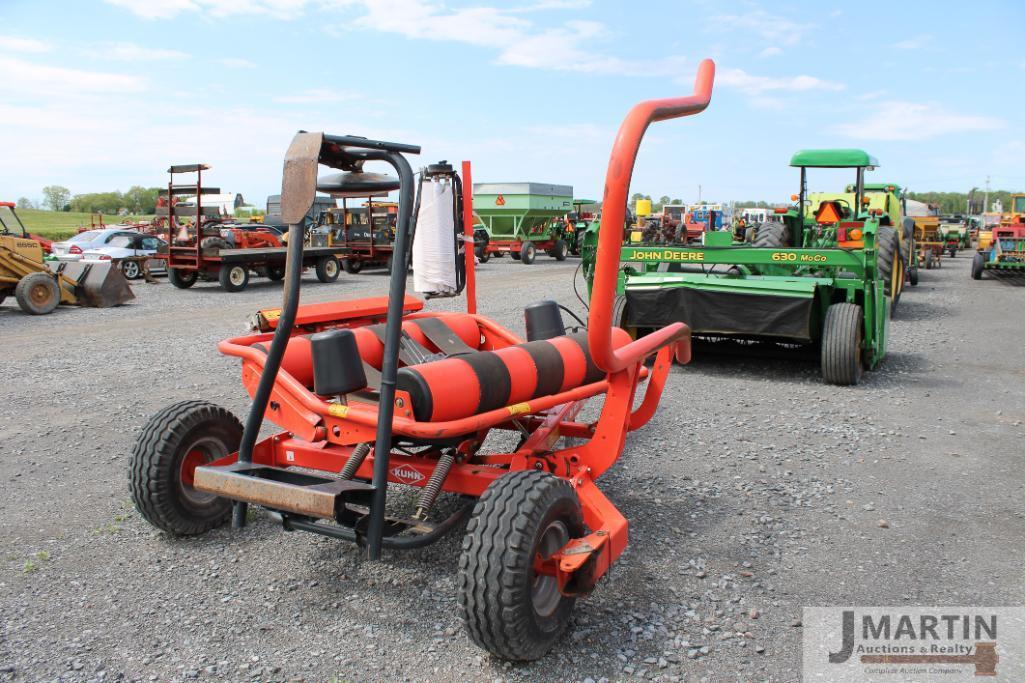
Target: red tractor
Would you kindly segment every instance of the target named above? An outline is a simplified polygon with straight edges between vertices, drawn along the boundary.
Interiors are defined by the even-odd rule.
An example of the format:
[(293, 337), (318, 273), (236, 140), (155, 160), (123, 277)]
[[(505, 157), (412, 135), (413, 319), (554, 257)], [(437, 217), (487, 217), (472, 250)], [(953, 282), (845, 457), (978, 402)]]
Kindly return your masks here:
[[(420, 191), (406, 156), (419, 153), (419, 146), (319, 133), (297, 133), (285, 158), (281, 213), (290, 228), (284, 306), (261, 316), (267, 331), (221, 341), (220, 352), (240, 359), (243, 385), (254, 399), (244, 426), (227, 410), (205, 401), (186, 400), (158, 412), (140, 433), (131, 460), (131, 497), (144, 518), (172, 535), (197, 535), (232, 520), (240, 528), (252, 503), (271, 510), (286, 530), (301, 530), (361, 544), (373, 561), (386, 549), (413, 549), (432, 543), (468, 519), (459, 562), (459, 607), (470, 638), (498, 657), (529, 661), (544, 656), (567, 627), (575, 601), (591, 592), (626, 548), (628, 522), (595, 483), (620, 457), (628, 433), (645, 425), (655, 413), (673, 359), (689, 360), (690, 330), (676, 322), (636, 339), (613, 325), (613, 309), (632, 168), (645, 130), (653, 122), (700, 113), (709, 103), (715, 66), (707, 60), (699, 67), (695, 95), (636, 104), (620, 127), (608, 166), (587, 329), (568, 335), (557, 304), (545, 301), (525, 308), (526, 339), (476, 311), (472, 204), (469, 162), (429, 180), (453, 187)], [(394, 264), (408, 264), (414, 203), (419, 195), (444, 197), (437, 205), (454, 210), (453, 222), (417, 220), (416, 237), (431, 244), (454, 240), (456, 265), (464, 267), (467, 312), (425, 311), (421, 300), (406, 295), (407, 268), (392, 267), (388, 297), (299, 306), (304, 222), (321, 184), (338, 196), (365, 196), (367, 192), (399, 192)], [(387, 492), (398, 486), (420, 489), (414, 510), (403, 514)], [(390, 164), (399, 178), (362, 171), (367, 160)], [(586, 401), (598, 398), (601, 413), (594, 421), (581, 418)], [(259, 440), (265, 416), (282, 430)], [(346, 171), (317, 182), (319, 165)], [(519, 440), (488, 441), (492, 433), (514, 434)], [(444, 505), (434, 506), (441, 492), (453, 494)]]

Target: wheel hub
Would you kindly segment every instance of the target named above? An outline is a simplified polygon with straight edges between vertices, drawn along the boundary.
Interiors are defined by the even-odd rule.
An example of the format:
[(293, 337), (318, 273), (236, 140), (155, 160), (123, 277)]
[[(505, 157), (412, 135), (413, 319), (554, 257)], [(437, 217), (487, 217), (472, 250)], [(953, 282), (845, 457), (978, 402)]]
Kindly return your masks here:
[[(562, 599), (556, 577), (542, 575), (535, 573), (533, 579), (531, 590), (531, 596), (534, 610), (539, 616), (547, 617), (554, 613)], [(548, 559), (566, 545), (571, 538), (567, 527), (562, 521), (556, 520), (549, 524), (541, 535), (535, 554), (535, 566)]]
[(237, 286), (242, 284), (245, 278), (245, 274), (244, 270), (240, 267), (236, 267), (231, 270), (229, 277), (232, 284)]

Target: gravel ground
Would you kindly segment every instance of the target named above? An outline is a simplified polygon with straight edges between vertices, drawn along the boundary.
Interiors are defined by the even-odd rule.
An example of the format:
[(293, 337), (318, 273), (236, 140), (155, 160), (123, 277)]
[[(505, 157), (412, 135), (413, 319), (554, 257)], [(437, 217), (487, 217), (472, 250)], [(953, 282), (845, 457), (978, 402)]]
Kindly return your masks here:
[[(236, 362), (216, 353), (215, 342), (243, 330), (249, 313), (278, 303), (281, 286), (257, 280), (242, 294), (225, 294), (212, 284), (181, 292), (166, 284), (137, 286), (134, 304), (109, 310), (62, 308), (49, 317), (25, 317), (10, 301), (0, 309), (5, 379), (0, 411), (0, 479), (6, 482), (0, 501), (0, 681), (250, 681), (599, 681), (603, 680), (796, 681), (800, 667), (801, 607), (815, 605), (1020, 604), (1025, 525), (1020, 457), (1025, 407), (1021, 315), (1024, 288), (1013, 281), (970, 281), (965, 255), (923, 273), (920, 286), (907, 292), (891, 328), (890, 355), (858, 388), (824, 387), (811, 361), (698, 355), (690, 367), (674, 369), (654, 421), (629, 438), (622, 458), (600, 485), (631, 522), (630, 547), (590, 598), (578, 603), (573, 628), (550, 656), (534, 664), (510, 666), (472, 646), (457, 619), (455, 585), (459, 532), (428, 548), (366, 563), (350, 544), (299, 533), (285, 533), (264, 513), (242, 532), (221, 529), (199, 538), (173, 541), (149, 527), (132, 508), (127, 489), (128, 454), (138, 430), (161, 406), (190, 397), (214, 400), (242, 416), (247, 406)], [(481, 267), (481, 311), (520, 331), (524, 304), (554, 295), (579, 310), (568, 284), (576, 264), (540, 257), (533, 267), (501, 259)], [(327, 286), (305, 277), (304, 302), (383, 293), (387, 278), (370, 271)]]

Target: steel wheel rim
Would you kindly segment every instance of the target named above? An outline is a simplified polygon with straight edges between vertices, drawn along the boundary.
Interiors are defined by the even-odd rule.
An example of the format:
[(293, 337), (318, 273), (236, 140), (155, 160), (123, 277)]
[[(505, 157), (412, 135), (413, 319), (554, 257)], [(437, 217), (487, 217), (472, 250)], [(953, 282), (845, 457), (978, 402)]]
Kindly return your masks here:
[(37, 283), (31, 287), (29, 294), (29, 298), (35, 305), (42, 306), (48, 303), (50, 299), (50, 289), (45, 283)]
[(241, 267), (233, 267), (229, 273), (229, 279), (232, 284), (236, 286), (241, 286), (245, 279), (245, 270)]
[(183, 497), (191, 504), (195, 506), (209, 505), (218, 497), (214, 494), (198, 491), (193, 487), (194, 477), (194, 471), (197, 466), (207, 464), (227, 455), (228, 451), (222, 442), (212, 437), (200, 437), (191, 443), (185, 452), (178, 469), (178, 478)]
[[(531, 597), (533, 608), (536, 614), (542, 617), (549, 617), (555, 612), (562, 600), (562, 596), (559, 591), (557, 578), (543, 575), (535, 574), (532, 581), (531, 592)], [(555, 520), (548, 525), (543, 532), (537, 544), (535, 557), (545, 561), (568, 543), (571, 538), (567, 527), (561, 520)]]
[(328, 276), (331, 277), (335, 276), (338, 272), (339, 267), (337, 261), (330, 260), (325, 263), (325, 271)]
[(125, 277), (130, 279), (138, 276), (139, 272), (139, 268), (138, 264), (133, 261), (129, 261), (124, 263), (122, 267)]

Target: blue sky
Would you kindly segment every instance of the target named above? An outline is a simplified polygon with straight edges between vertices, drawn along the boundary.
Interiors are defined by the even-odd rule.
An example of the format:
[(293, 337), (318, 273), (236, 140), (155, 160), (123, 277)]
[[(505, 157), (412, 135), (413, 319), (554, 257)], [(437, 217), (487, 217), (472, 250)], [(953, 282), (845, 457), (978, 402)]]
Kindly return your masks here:
[[(688, 93), (700, 58), (715, 58), (718, 72), (711, 106), (703, 115), (650, 128), (635, 171), (633, 190), (695, 201), (700, 184), (704, 200), (785, 199), (796, 187), (796, 173), (786, 166), (791, 152), (802, 147), (858, 146), (880, 158), (874, 179), (899, 182), (915, 190), (965, 190), (991, 176), (994, 188), (1025, 190), (1025, 52), (1021, 50), (1025, 2), (998, 2), (615, 2), (599, 0), (447, 1), (421, 0), (3, 0), (0, 4), (0, 135), (5, 161), (0, 172), (0, 199), (38, 198), (44, 184), (64, 184), (76, 193), (165, 184), (168, 164), (202, 161), (214, 166), (208, 181), (260, 204), (280, 187), (281, 158), (296, 129), (358, 134), (423, 144), (423, 161), (471, 159), (476, 181), (532, 181), (573, 184), (579, 197), (599, 197), (612, 140), (623, 114), (638, 100)], [(821, 190), (847, 179), (823, 177)]]

